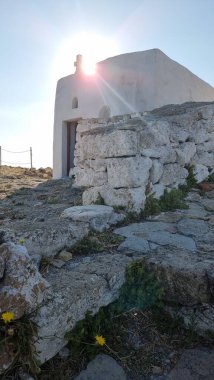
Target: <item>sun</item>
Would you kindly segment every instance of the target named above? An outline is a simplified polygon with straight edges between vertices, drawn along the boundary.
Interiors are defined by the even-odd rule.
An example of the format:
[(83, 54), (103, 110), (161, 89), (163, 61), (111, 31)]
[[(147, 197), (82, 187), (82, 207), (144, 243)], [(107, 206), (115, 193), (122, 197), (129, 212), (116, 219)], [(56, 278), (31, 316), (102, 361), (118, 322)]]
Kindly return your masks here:
[(93, 59), (89, 59), (88, 57), (88, 59), (83, 56), (82, 68), (83, 72), (87, 75), (94, 75), (96, 72), (96, 63)]
[(92, 33), (84, 31), (76, 34), (70, 37), (63, 40), (60, 45), (53, 62), (52, 73), (52, 77), (56, 80), (62, 77), (70, 74), (74, 72), (74, 68), (73, 64), (76, 59), (76, 54), (81, 54), (83, 57), (82, 65), (82, 69), (85, 75), (94, 75), (96, 72), (96, 63), (109, 57), (119, 54), (119, 49), (114, 39), (109, 38), (96, 33)]

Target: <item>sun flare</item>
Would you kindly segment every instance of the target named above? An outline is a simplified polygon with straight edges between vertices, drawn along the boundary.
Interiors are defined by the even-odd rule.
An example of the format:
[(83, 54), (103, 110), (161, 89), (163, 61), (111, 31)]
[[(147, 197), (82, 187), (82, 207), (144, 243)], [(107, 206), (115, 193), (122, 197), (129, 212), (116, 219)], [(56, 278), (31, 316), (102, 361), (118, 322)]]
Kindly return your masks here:
[(53, 63), (52, 72), (52, 76), (55, 81), (61, 77), (71, 74), (74, 71), (73, 64), (76, 59), (76, 55), (79, 54), (83, 55), (82, 68), (83, 72), (87, 75), (94, 75), (96, 71), (96, 63), (109, 57), (119, 54), (119, 50), (117, 45), (114, 40), (97, 34), (85, 32), (81, 32), (70, 37), (63, 40), (56, 55)]

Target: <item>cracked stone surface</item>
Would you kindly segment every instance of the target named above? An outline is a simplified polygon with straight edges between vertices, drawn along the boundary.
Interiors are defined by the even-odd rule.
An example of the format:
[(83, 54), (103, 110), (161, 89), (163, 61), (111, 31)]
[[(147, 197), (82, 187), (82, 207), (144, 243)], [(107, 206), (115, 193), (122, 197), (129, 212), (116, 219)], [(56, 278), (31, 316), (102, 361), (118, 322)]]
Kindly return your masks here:
[[(18, 183), (14, 192), (4, 199), (0, 200), (0, 243), (12, 242), (18, 245), (20, 239), (24, 240), (25, 245), (31, 258), (38, 264), (42, 257), (47, 257), (52, 258), (62, 250), (68, 249), (88, 233), (89, 227), (87, 223), (77, 222), (70, 221), (64, 218), (60, 218), (61, 213), (67, 208), (81, 203), (81, 189), (73, 189), (71, 179), (67, 179), (46, 181), (38, 179), (39, 183), (36, 187), (29, 188), (36, 184), (34, 176), (31, 183), (26, 182), (26, 187), (18, 188)], [(21, 182), (22, 187), (25, 182)]]
[(85, 314), (88, 310), (95, 314), (101, 306), (105, 306), (117, 299), (121, 287), (124, 282), (125, 276), (125, 270), (127, 266), (134, 259), (122, 254), (111, 254), (107, 253), (81, 258), (77, 261), (68, 262), (65, 267), (60, 269), (54, 268), (47, 274), (46, 279), (50, 285), (50, 294), (48, 302), (40, 308), (35, 318), (38, 328), (38, 339), (35, 344), (38, 355), (38, 360), (42, 363), (55, 356), (66, 343), (65, 333), (71, 330), (79, 320), (84, 319)]
[(190, 209), (163, 213), (149, 218), (144, 222), (131, 224), (125, 227), (119, 228), (114, 231), (115, 233), (125, 237), (127, 239), (118, 247), (118, 251), (138, 257), (141, 255), (144, 259), (146, 267), (155, 272), (158, 279), (165, 290), (165, 300), (168, 302), (178, 302), (176, 313), (182, 316), (187, 325), (188, 325), (194, 315), (196, 322), (196, 329), (202, 336), (208, 330), (214, 331), (214, 310), (213, 306), (214, 292), (214, 215), (212, 210), (214, 199), (214, 195), (211, 191), (202, 196), (200, 195), (199, 191), (194, 190), (188, 194), (186, 201)]

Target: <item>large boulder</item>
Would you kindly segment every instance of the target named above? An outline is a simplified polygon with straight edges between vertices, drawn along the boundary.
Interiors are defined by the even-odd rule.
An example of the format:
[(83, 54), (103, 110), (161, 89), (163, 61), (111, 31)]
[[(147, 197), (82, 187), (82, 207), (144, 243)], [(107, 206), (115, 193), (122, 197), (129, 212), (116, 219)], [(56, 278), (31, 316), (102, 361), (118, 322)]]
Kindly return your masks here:
[(37, 268), (32, 262), (27, 250), (24, 246), (18, 245), (11, 243), (6, 243), (0, 246), (1, 268), (0, 291), (1, 291), (0, 304), (0, 314), (6, 311), (10, 311), (14, 313), (16, 319), (37, 309), (46, 298), (48, 294), (49, 285), (39, 272)]

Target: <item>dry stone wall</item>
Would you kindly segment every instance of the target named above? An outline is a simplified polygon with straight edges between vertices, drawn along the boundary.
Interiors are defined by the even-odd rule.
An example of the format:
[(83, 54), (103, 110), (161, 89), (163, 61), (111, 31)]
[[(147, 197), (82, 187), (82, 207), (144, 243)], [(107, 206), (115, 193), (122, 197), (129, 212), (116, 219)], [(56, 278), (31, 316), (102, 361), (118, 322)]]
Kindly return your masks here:
[(80, 121), (77, 128), (77, 141), (75, 149), (75, 167), (70, 173), (75, 176), (75, 182), (77, 186), (87, 187), (83, 194), (83, 204), (92, 204), (101, 196), (106, 204), (111, 206), (118, 205), (125, 206), (136, 211), (143, 210), (147, 194), (152, 192), (158, 198), (163, 194), (165, 189), (175, 188), (185, 183), (188, 173), (188, 165), (194, 165), (195, 176), (198, 182), (204, 180), (214, 170), (214, 103), (202, 104), (193, 103), (179, 106), (168, 106), (154, 111), (115, 117), (108, 120), (94, 119)]

